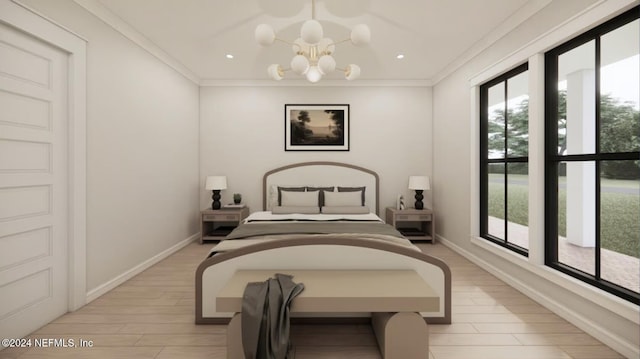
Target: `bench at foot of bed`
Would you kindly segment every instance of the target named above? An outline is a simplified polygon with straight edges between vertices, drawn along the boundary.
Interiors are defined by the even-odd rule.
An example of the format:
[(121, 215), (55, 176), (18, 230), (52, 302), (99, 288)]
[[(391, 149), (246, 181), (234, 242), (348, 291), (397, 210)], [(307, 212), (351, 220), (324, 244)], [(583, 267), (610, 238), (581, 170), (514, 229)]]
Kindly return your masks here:
[(305, 284), (305, 290), (294, 299), (290, 309), (290, 313), (371, 313), (371, 321), (383, 358), (387, 359), (404, 358), (428, 358), (428, 330), (426, 322), (419, 312), (431, 312), (439, 310), (439, 296), (414, 270), (242, 270), (235, 273), (216, 298), (217, 307), (220, 311), (236, 313), (229, 323), (227, 333), (227, 357), (231, 359), (244, 359), (241, 335), (241, 313), (243, 292), (247, 283), (264, 281), (277, 273), (293, 275), (293, 281)]

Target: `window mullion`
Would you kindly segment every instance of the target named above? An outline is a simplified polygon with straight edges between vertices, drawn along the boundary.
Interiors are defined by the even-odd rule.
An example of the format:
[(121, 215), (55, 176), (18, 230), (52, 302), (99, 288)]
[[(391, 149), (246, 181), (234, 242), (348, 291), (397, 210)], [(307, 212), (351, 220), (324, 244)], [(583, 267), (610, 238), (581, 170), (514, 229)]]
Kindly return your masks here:
[(595, 116), (595, 153), (598, 159), (595, 162), (595, 222), (595, 254), (594, 258), (595, 262), (595, 276), (597, 280), (601, 279), (601, 205), (601, 199), (600, 168), (601, 162), (599, 159), (601, 153), (600, 142), (601, 116), (601, 36), (595, 36), (595, 43)]
[(546, 265), (556, 265), (558, 261), (558, 190), (558, 169), (560, 161), (558, 151), (558, 98), (559, 94), (558, 83), (558, 54), (551, 52), (545, 56), (545, 116), (546, 120), (545, 133), (545, 151), (547, 160), (545, 164), (545, 254), (544, 261)]
[(504, 81), (504, 138), (504, 206), (504, 242), (505, 244), (509, 243), (508, 238), (508, 140), (509, 142), (508, 133), (508, 82), (506, 78)]

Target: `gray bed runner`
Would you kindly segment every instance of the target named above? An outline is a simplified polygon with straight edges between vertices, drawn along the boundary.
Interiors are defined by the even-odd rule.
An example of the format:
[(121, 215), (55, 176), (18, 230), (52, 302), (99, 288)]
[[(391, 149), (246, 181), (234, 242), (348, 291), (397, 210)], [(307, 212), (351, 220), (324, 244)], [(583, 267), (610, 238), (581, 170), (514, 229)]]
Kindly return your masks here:
[(386, 235), (400, 238), (404, 238), (400, 232), (388, 224), (376, 222), (325, 222), (281, 223), (256, 223), (254, 222), (241, 225), (232, 231), (225, 239), (245, 239), (258, 236), (292, 234), (332, 234), (355, 233), (367, 233), (381, 235)]

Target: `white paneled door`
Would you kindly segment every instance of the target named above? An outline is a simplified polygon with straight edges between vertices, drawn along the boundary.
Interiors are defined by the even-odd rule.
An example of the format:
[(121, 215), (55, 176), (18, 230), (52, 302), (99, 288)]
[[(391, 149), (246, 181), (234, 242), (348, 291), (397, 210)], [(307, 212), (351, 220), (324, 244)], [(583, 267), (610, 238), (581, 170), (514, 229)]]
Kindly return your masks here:
[(0, 338), (12, 338), (25, 335), (66, 312), (68, 307), (68, 203), (67, 190), (68, 156), (67, 152), (68, 110), (67, 88), (68, 54), (25, 33), (0, 22)]

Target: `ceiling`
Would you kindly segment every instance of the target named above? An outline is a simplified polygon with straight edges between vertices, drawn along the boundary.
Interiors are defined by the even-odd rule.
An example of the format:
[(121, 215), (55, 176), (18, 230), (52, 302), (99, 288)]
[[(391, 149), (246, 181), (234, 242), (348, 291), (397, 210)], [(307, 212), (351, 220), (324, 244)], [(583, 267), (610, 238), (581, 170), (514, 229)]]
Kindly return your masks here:
[[(433, 80), (462, 57), (498, 38), (500, 33), (515, 26), (549, 2), (534, 0), (316, 0), (316, 18), (324, 27), (325, 35), (335, 40), (348, 39), (351, 27), (362, 22), (370, 27), (372, 40), (368, 47), (356, 47), (348, 43), (338, 44), (334, 56), (340, 68), (354, 62), (362, 68), (361, 78), (369, 80)], [(254, 41), (254, 29), (261, 23), (270, 24), (276, 31), (277, 37), (290, 41), (297, 39), (302, 23), (311, 18), (311, 0), (97, 0), (107, 9), (198, 77), (201, 81), (232, 80), (264, 80), (268, 79), (266, 69), (269, 64), (278, 63), (287, 68), (293, 54), (291, 48), (280, 41), (269, 47), (262, 47)], [(341, 79), (340, 73), (333, 73), (328, 78)], [(287, 72), (286, 79), (298, 77)], [(397, 54), (404, 54), (404, 59), (396, 59)], [(232, 54), (234, 59), (227, 59), (226, 54)]]

